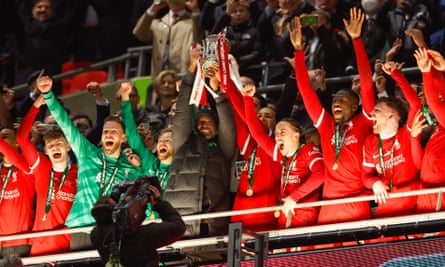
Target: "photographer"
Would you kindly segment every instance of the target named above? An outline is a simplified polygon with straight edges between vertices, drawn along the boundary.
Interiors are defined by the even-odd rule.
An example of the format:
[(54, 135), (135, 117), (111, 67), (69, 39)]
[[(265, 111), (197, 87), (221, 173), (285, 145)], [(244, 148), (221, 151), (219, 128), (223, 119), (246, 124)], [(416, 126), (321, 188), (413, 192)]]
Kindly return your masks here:
[[(185, 231), (185, 226), (180, 215), (168, 202), (161, 199), (161, 194), (159, 188), (149, 182), (141, 182), (146, 177), (142, 177), (128, 186), (120, 183), (121, 189), (114, 190), (110, 197), (103, 197), (98, 200), (92, 210), (92, 214), (96, 220), (97, 225), (91, 232), (91, 240), (94, 246), (98, 251), (103, 262), (108, 263), (112, 266), (118, 266), (145, 267), (158, 266), (159, 262), (159, 257), (156, 249), (165, 246), (178, 240), (182, 237)], [(151, 203), (153, 210), (158, 212), (163, 222), (155, 222), (145, 225), (139, 226), (145, 217), (144, 211), (148, 202)], [(125, 196), (120, 200), (120, 194), (126, 190)], [(115, 192), (121, 190), (117, 198)], [(122, 265), (119, 265), (119, 260)]]

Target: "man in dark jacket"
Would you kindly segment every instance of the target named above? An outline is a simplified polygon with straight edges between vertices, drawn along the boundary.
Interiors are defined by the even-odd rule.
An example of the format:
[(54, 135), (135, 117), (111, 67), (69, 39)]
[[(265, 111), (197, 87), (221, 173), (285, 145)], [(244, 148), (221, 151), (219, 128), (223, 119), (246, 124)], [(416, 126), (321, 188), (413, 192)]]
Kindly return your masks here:
[[(229, 187), (232, 174), (232, 162), (235, 152), (235, 137), (236, 133), (232, 110), (223, 92), (219, 90), (217, 72), (213, 72), (211, 79), (212, 90), (215, 92), (214, 109), (207, 109), (199, 111), (193, 121), (193, 108), (189, 103), (195, 73), (197, 66), (197, 58), (191, 57), (189, 71), (183, 79), (176, 106), (176, 112), (173, 121), (173, 143), (175, 150), (174, 160), (172, 164), (170, 178), (163, 197), (172, 204), (182, 216), (187, 215), (230, 210), (229, 199), (230, 191)], [(206, 236), (208, 227), (208, 236), (226, 235), (229, 218), (223, 217), (199, 221), (191, 221), (186, 224), (187, 229), (186, 236)], [(199, 231), (202, 225), (204, 230)]]
[[(140, 226), (133, 231), (127, 232), (118, 222), (114, 222), (112, 212), (114, 212), (116, 203), (112, 197), (104, 197), (98, 200), (93, 208), (92, 213), (95, 218), (97, 225), (92, 231), (90, 237), (94, 246), (98, 251), (103, 262), (114, 263), (121, 262), (123, 266), (142, 267), (155, 267), (159, 266), (159, 256), (156, 249), (172, 243), (180, 239), (184, 233), (185, 229), (184, 223), (181, 217), (175, 209), (166, 201), (162, 200), (160, 190), (151, 184), (147, 189), (151, 192), (146, 195), (147, 199), (143, 200), (150, 202), (153, 210), (157, 211), (162, 220), (160, 223), (155, 222)], [(144, 212), (146, 206), (139, 211)]]

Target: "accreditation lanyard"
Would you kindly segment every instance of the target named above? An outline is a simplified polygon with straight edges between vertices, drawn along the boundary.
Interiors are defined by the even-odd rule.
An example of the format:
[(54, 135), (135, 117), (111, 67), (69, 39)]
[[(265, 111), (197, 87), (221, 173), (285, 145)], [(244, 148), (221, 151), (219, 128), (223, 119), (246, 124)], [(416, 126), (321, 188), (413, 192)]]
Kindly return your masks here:
[(255, 159), (256, 157), (257, 147), (256, 145), (255, 147), (249, 156), (248, 167), (248, 180), (249, 188), (251, 188), (253, 187), (254, 179)]
[[(394, 139), (391, 147), (390, 154), (390, 167), (389, 188), (391, 190), (393, 186), (393, 178), (394, 158), (394, 150), (396, 139), (395, 137)], [(386, 169), (384, 159), (383, 147), (382, 142), (380, 135), (378, 137), (378, 147), (379, 159), (380, 165), (382, 169), (383, 174), (386, 178)]]
[(108, 181), (106, 181), (106, 158), (104, 153), (102, 153), (102, 171), (100, 179), (100, 195), (104, 197), (109, 190), (114, 182), (115, 179), (118, 171), (118, 162), (117, 162), (115, 167), (114, 167), (112, 175)]
[(341, 125), (337, 124), (335, 126), (334, 140), (335, 152), (335, 161), (334, 163), (333, 168), (335, 171), (338, 167), (338, 161), (340, 152), (345, 140), (345, 139), (348, 129), (346, 129), (343, 131), (340, 130)]
[[(53, 192), (54, 194), (54, 171), (55, 170), (51, 169), (50, 174), (50, 178), (48, 186), (47, 195), (45, 205), (45, 213), (43, 217), (44, 222), (51, 208), (51, 204), (54, 197)], [(59, 193), (66, 179), (68, 172), (70, 168), (70, 165), (67, 165), (64, 171), (59, 184), (56, 194)]]
[[(8, 170), (7, 172), (2, 183), (2, 186), (0, 198), (0, 203), (1, 203), (4, 197), (6, 190), (7, 184), (11, 175), (13, 171), (14, 166), (12, 164), (9, 168), (8, 166)], [(3, 163), (0, 163), (0, 172), (2, 168), (3, 167)]]

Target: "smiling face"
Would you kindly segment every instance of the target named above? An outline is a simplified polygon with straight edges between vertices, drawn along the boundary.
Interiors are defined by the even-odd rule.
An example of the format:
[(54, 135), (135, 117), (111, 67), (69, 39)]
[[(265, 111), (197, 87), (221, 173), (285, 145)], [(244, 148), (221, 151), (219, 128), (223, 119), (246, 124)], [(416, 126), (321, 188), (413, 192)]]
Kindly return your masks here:
[(285, 121), (281, 121), (276, 124), (275, 131), (275, 141), (282, 155), (285, 156), (291, 153), (296, 151), (299, 146), (300, 132), (289, 122)]
[(345, 90), (341, 90), (334, 95), (331, 108), (332, 114), (336, 123), (339, 124), (349, 121), (356, 112), (358, 108), (358, 102), (356, 98), (352, 94), (352, 92), (348, 92)]
[(170, 129), (161, 131), (160, 136), (159, 134), (156, 150), (157, 148), (157, 155), (159, 160), (163, 163), (171, 164), (173, 158), (174, 152), (172, 135), (172, 131)]
[(43, 22), (47, 21), (53, 17), (52, 0), (39, 0), (41, 1), (36, 1), (36, 2), (32, 8), (32, 14), (35, 19), (41, 22)]
[(121, 147), (122, 143), (126, 142), (126, 138), (122, 124), (117, 121), (113, 120), (109, 120), (104, 123), (101, 140), (102, 142), (102, 147), (105, 154), (116, 158), (120, 156)]
[(202, 115), (197, 119), (196, 123), (196, 127), (199, 132), (208, 140), (209, 140), (216, 136), (217, 132), (217, 127), (215, 121), (210, 117), (206, 115)]

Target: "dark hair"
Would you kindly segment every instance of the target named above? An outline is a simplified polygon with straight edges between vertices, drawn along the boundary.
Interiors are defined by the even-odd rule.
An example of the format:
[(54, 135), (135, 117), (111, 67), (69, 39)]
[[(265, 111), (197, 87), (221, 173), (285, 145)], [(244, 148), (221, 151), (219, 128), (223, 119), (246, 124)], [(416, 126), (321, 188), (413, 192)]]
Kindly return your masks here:
[(301, 127), (297, 121), (293, 118), (289, 117), (286, 117), (282, 119), (278, 122), (286, 122), (290, 124), (291, 124), (292, 128), (294, 128), (297, 132), (301, 133)]
[(76, 120), (77, 119), (87, 119), (88, 122), (90, 127), (94, 126), (93, 125), (93, 123), (91, 119), (88, 115), (84, 114), (77, 114), (72, 117), (72, 121)]
[(55, 127), (44, 133), (42, 138), (44, 142), (51, 140), (57, 139), (60, 138), (65, 138), (65, 137), (62, 131), (59, 127)]
[(267, 100), (259, 93), (255, 93), (253, 97), (258, 99), (260, 104), (260, 108), (262, 108), (266, 106), (267, 106)]
[(376, 104), (381, 103), (385, 103), (387, 106), (396, 111), (400, 118), (399, 124), (399, 128), (405, 122), (407, 118), (408, 108), (406, 103), (399, 98), (395, 97), (383, 97), (379, 99), (378, 99), (376, 103)]

